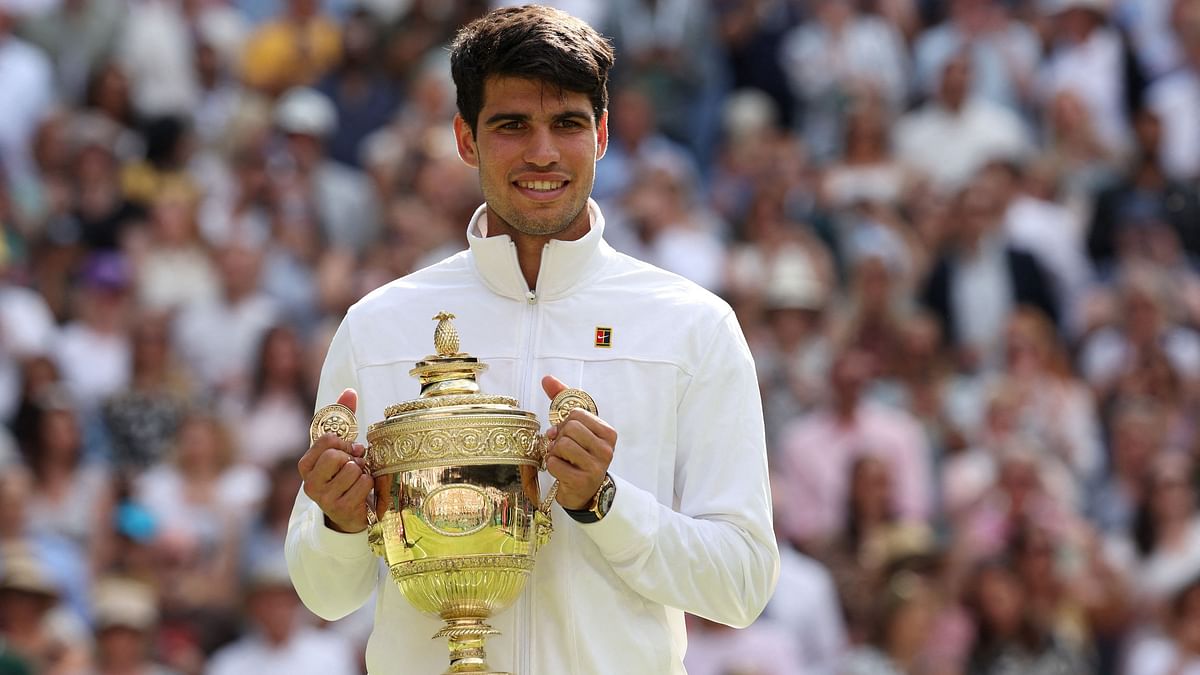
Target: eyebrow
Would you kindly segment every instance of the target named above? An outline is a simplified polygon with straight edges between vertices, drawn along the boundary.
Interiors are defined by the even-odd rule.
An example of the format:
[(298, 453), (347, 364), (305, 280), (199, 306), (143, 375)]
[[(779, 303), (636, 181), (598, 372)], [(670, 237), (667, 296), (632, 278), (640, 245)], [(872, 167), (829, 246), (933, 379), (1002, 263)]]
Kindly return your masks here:
[[(494, 124), (514, 121), (521, 122), (527, 122), (531, 120), (532, 116), (524, 113), (506, 112), (501, 112), (492, 115), (485, 120), (484, 124), (490, 126)], [(554, 115), (553, 121), (566, 120), (566, 119), (577, 120), (590, 120), (591, 116), (590, 111), (586, 112), (575, 110), (570, 110)]]

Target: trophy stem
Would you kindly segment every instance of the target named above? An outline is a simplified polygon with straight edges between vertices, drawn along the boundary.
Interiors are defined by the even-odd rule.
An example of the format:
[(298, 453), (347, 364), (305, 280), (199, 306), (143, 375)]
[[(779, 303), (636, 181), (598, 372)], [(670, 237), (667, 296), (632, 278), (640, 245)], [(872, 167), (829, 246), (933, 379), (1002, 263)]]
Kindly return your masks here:
[(465, 617), (463, 618), (445, 619), (446, 626), (436, 634), (433, 638), (447, 637), (450, 651), (450, 667), (443, 675), (455, 675), (466, 673), (481, 675), (511, 675), (491, 670), (487, 667), (483, 641), (489, 636), (499, 634), (499, 632), (486, 623), (483, 617)]

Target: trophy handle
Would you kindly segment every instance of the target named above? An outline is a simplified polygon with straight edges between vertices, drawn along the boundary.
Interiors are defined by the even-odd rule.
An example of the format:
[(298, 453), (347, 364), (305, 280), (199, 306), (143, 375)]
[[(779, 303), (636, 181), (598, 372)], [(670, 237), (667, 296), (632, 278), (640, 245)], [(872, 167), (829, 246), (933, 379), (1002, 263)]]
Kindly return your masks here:
[(372, 552), (379, 557), (386, 559), (386, 551), (384, 543), (383, 530), (382, 522), (378, 518), (372, 504), (368, 504), (367, 510), (368, 530), (368, 544)]

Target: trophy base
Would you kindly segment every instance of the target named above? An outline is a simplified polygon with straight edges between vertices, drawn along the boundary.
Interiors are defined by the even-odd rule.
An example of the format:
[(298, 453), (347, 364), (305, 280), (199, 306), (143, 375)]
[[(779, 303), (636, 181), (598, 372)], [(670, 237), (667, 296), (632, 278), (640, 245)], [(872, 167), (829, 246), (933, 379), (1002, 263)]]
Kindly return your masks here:
[(499, 635), (498, 631), (486, 623), (483, 617), (445, 618), (446, 625), (432, 639), (447, 637), (450, 651), (450, 668), (442, 675), (513, 675), (510, 673), (492, 670), (487, 666), (484, 645), (485, 639), (491, 635)]

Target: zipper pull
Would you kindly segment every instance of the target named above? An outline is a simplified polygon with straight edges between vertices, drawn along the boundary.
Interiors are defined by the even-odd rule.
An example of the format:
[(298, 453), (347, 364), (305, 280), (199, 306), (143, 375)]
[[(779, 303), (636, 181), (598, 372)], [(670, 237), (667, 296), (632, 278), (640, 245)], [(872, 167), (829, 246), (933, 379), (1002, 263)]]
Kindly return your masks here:
[(526, 296), (527, 302), (531, 305), (536, 304), (537, 297), (535, 292), (531, 290), (532, 291), (527, 291)]

